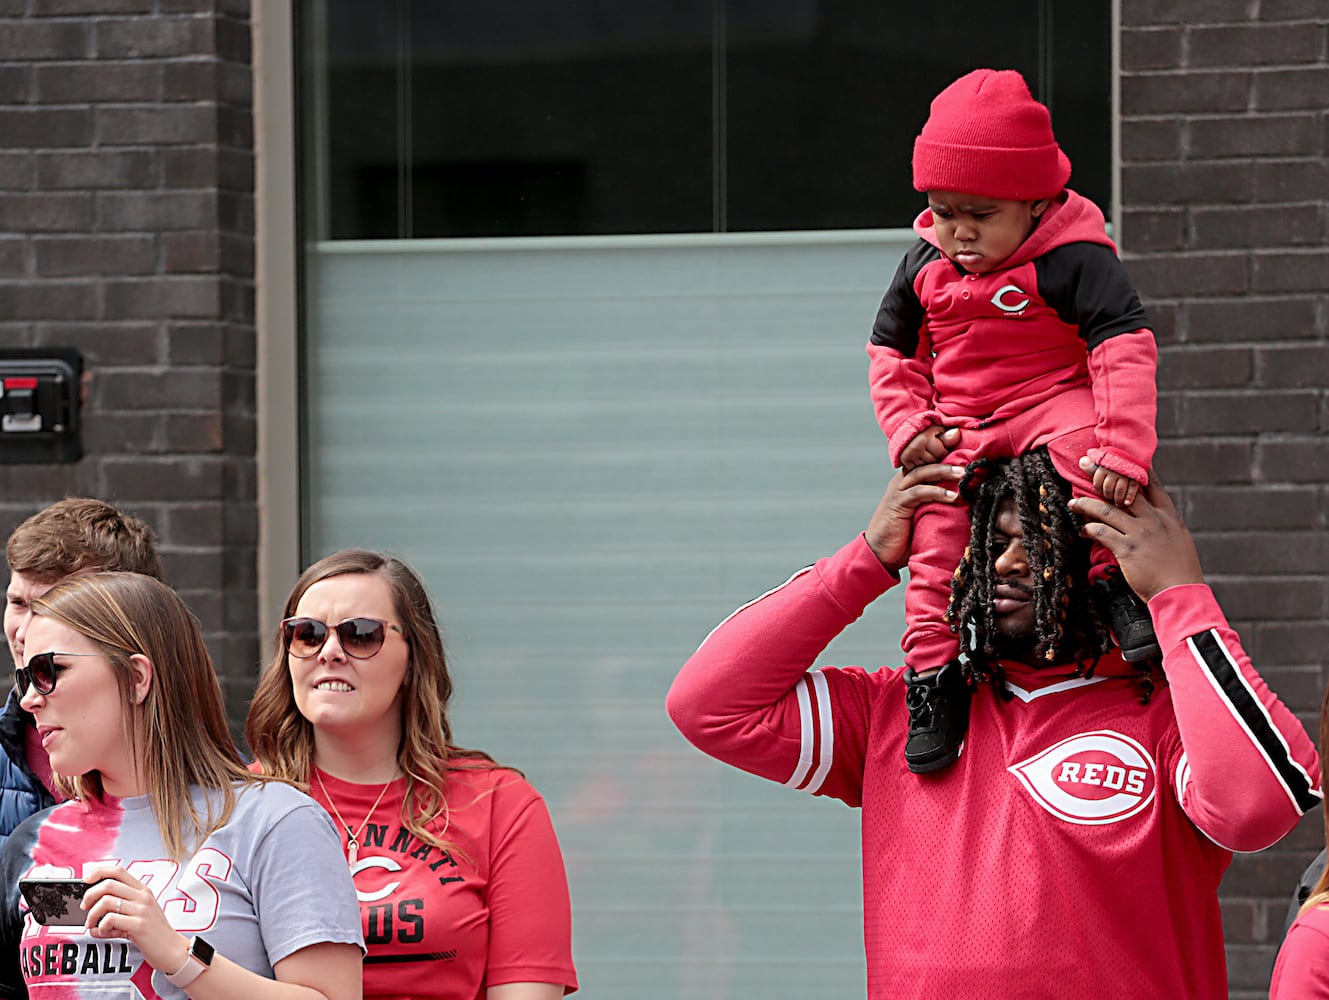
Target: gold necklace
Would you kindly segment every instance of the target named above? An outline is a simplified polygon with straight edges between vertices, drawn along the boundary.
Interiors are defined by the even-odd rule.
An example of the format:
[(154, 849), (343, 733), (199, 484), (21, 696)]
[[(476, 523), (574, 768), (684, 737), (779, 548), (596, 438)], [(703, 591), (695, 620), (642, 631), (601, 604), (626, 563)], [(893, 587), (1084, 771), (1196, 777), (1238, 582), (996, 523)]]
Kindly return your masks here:
[(315, 766), (314, 775), (335, 816), (346, 831), (347, 837), (347, 843), (346, 847), (348, 864), (353, 870), (356, 865), (360, 843), (359, 837), (364, 831), (378, 806), (381, 802), (389, 787), (397, 780), (395, 774), (383, 787), (358, 830), (352, 831), (350, 824), (345, 821), (325, 785), (317, 768)]

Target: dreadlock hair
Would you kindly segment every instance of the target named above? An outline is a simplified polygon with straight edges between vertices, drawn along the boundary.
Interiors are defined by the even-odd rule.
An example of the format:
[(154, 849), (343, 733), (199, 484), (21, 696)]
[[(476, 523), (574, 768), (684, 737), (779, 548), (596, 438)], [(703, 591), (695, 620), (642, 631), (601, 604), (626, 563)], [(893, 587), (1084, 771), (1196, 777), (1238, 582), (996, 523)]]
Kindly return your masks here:
[[(964, 674), (971, 684), (990, 682), (1003, 697), (1009, 698), (997, 649), (993, 599), (995, 579), (993, 533), (1004, 501), (1012, 500), (1019, 519), (1033, 583), (1035, 657), (1050, 663), (1078, 663), (1076, 674), (1090, 677), (1100, 657), (1114, 646), (1109, 628), (1091, 596), (1088, 579), (1090, 543), (1079, 534), (1083, 522), (1068, 509), (1069, 487), (1056, 470), (1045, 447), (1005, 460), (980, 459), (967, 466), (958, 491), (971, 508), (971, 538), (952, 580), (952, 595), (945, 617), (960, 635)], [(1141, 704), (1147, 703), (1154, 687), (1149, 663), (1140, 664)]]

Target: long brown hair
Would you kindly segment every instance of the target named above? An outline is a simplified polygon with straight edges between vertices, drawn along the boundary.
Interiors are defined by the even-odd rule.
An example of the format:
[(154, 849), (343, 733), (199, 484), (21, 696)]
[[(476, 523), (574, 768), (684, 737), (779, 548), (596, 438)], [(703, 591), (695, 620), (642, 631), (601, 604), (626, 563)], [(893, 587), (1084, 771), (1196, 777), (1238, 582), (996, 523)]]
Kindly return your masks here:
[[(1329, 688), (1326, 689), (1322, 702), (1320, 725), (1320, 741), (1319, 745), (1321, 773), (1321, 788), (1324, 782), (1326, 754), (1329, 754)], [(1329, 867), (1322, 873), (1298, 912), (1305, 912), (1313, 907), (1329, 902)], [(1329, 850), (1329, 809), (1325, 809), (1325, 848)]]
[[(447, 710), (453, 691), (441, 634), (428, 593), (418, 575), (402, 561), (378, 552), (348, 548), (316, 561), (298, 578), (286, 602), (282, 618), (294, 616), (300, 601), (311, 586), (329, 578), (354, 574), (375, 575), (387, 583), (410, 650), (401, 699), (402, 735), (396, 761), (407, 782), (401, 817), (402, 824), (421, 841), (445, 848), (448, 843), (427, 829), (430, 823), (448, 810), (446, 795), (447, 771), (461, 767), (497, 767), (487, 754), (454, 746)], [(285, 650), (280, 635), (275, 638), (272, 656), (259, 681), (246, 721), (245, 736), (263, 772), (308, 787), (313, 767), (313, 727), (297, 708)]]
[[(235, 785), (267, 780), (248, 771), (228, 732), (221, 688), (196, 619), (173, 590), (149, 576), (125, 572), (103, 572), (73, 577), (55, 586), (32, 604), (33, 614), (61, 623), (92, 641), (111, 662), (120, 694), (122, 727), (128, 737), (131, 763), (144, 782), (163, 842), (174, 858), (184, 857), (229, 820), (235, 805)], [(56, 775), (57, 783), (63, 793), (82, 799), (104, 795), (100, 773), (95, 771), (80, 776)], [(132, 655), (145, 655), (153, 666), (150, 685), (142, 704), (135, 704)], [(189, 790), (192, 784), (207, 790), (205, 811), (201, 816)]]

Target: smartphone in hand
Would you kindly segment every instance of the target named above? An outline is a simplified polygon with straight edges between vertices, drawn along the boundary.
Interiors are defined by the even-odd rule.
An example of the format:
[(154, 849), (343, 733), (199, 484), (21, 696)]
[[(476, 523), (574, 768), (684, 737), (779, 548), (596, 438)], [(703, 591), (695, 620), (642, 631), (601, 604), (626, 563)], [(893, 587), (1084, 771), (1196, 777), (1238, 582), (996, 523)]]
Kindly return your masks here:
[(60, 877), (35, 877), (20, 879), (19, 886), (21, 894), (27, 902), (32, 916), (39, 924), (60, 926), (85, 926), (87, 913), (80, 908), (80, 902), (91, 884), (80, 878)]

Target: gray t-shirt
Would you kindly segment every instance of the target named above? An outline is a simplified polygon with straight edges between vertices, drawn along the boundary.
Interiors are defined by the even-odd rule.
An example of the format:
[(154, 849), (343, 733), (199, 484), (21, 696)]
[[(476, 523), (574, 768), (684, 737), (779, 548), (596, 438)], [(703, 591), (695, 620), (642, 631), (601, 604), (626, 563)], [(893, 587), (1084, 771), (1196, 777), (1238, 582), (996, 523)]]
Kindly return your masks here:
[[(36, 924), (18, 893), (18, 880), (31, 874), (82, 876), (85, 863), (106, 860), (121, 865), (153, 891), (171, 925), (185, 936), (201, 935), (221, 956), (270, 979), (274, 964), (307, 946), (320, 943), (352, 943), (364, 948), (358, 902), (337, 834), (326, 812), (313, 800), (290, 786), (273, 783), (239, 787), (236, 808), (227, 824), (212, 834), (186, 861), (169, 859), (147, 797), (64, 803), (31, 817), (17, 828), (0, 855), (4, 908), (0, 916), (0, 992), (15, 995), (40, 984), (43, 999), (156, 995), (169, 1000), (186, 996), (159, 972), (154, 974), (131, 941), (92, 939), (82, 927), (69, 928)], [(204, 793), (195, 787), (193, 800), (202, 814), (206, 809)]]

